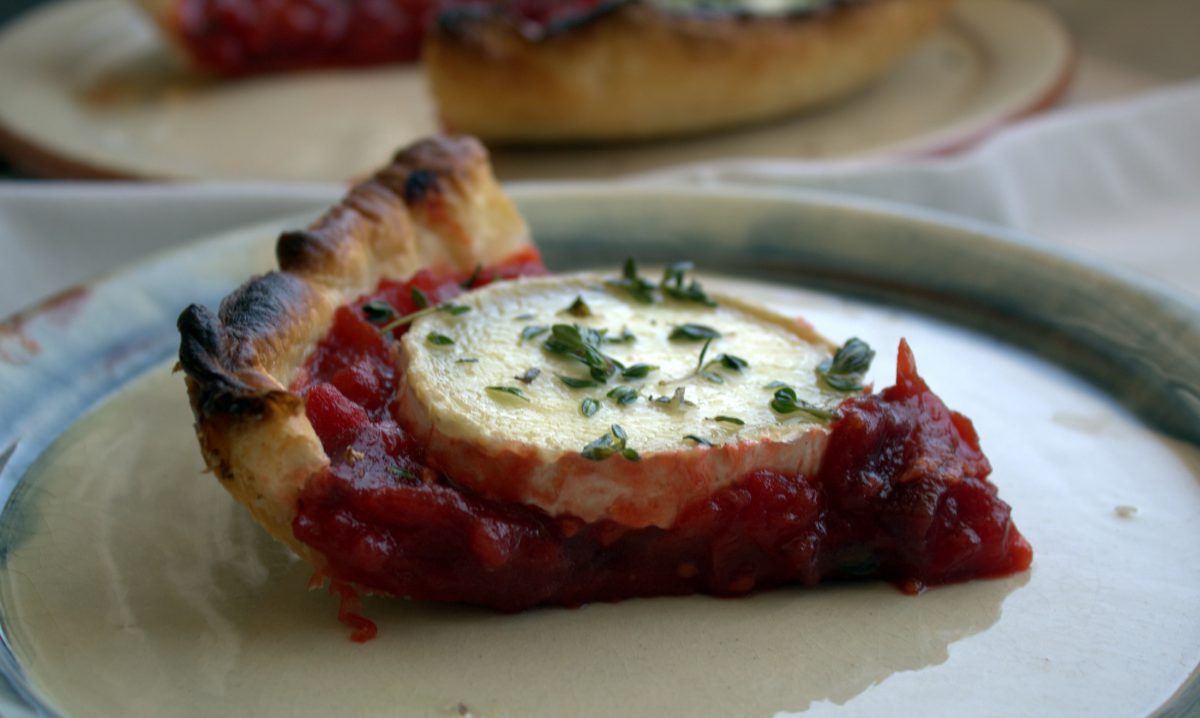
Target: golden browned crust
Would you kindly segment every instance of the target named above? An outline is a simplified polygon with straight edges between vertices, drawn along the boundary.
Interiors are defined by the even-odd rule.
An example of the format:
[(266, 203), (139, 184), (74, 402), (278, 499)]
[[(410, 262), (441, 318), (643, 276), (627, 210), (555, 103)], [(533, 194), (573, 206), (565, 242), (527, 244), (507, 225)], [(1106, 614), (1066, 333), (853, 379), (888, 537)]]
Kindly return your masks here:
[(306, 558), (320, 565), (321, 559), (294, 538), (291, 527), (299, 491), (330, 462), (304, 413), (303, 400), (286, 389), (312, 349), (329, 328), (335, 309), (376, 287), (382, 278), (405, 279), (422, 268), (437, 267), (469, 272), (479, 264), (493, 264), (529, 245), (526, 224), (495, 181), (482, 146), (471, 138), (440, 138), (422, 141), (398, 153), (388, 166), (358, 186), (308, 229), (282, 233), (275, 248), (281, 269), (250, 280), (223, 300), (217, 313), (193, 304), (179, 317), (180, 359), (196, 421), (196, 430), (207, 465), (270, 532)]
[(437, 24), (428, 39), (424, 57), (425, 69), (444, 124), (453, 130), (472, 133), (487, 141), (519, 143), (639, 139), (712, 130), (784, 116), (842, 97), (877, 77), (942, 21), (954, 0), (862, 0), (831, 5), (826, 11), (793, 16), (674, 14), (643, 3), (627, 3), (562, 31), (535, 38), (522, 33), (514, 23), (496, 14), (456, 15)]

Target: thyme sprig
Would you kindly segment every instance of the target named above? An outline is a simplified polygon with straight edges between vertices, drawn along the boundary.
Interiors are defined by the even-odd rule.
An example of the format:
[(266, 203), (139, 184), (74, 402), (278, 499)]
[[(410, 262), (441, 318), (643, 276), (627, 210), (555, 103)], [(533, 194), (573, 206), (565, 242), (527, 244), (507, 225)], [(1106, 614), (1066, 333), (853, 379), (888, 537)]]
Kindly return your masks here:
[(652, 304), (656, 301), (655, 288), (654, 284), (638, 276), (636, 261), (632, 258), (627, 258), (624, 264), (621, 278), (606, 280), (605, 284), (610, 287), (624, 290), (636, 301), (643, 304)]
[(617, 371), (625, 368), (622, 363), (602, 352), (600, 348), (603, 342), (603, 334), (597, 330), (576, 324), (556, 324), (551, 327), (551, 336), (544, 341), (542, 347), (548, 353), (566, 356), (576, 360), (588, 367), (591, 377), (598, 383), (606, 383)]
[(448, 303), (434, 306), (429, 306), (392, 320), (380, 327), (380, 332), (386, 333), (408, 324), (422, 317), (430, 315), (436, 312), (444, 312), (456, 316), (469, 312), (471, 308), (464, 305)]
[(711, 327), (704, 325), (692, 323), (685, 323), (674, 327), (668, 338), (672, 341), (683, 341), (698, 342), (718, 338), (722, 337), (719, 331)]
[(664, 296), (678, 300), (696, 302), (714, 308), (718, 304), (705, 293), (698, 281), (692, 279), (690, 283), (685, 284), (687, 273), (693, 270), (694, 266), (691, 262), (681, 261), (672, 264), (665, 268), (659, 287)]

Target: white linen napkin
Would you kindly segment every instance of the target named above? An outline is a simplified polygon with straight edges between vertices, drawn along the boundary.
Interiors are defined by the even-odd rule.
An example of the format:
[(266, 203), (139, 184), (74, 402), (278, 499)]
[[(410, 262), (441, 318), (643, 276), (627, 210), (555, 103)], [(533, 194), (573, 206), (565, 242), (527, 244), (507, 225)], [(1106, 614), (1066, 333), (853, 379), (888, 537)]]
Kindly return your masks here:
[[(1009, 129), (970, 152), (955, 157), (907, 162), (806, 163), (790, 161), (727, 161), (688, 166), (625, 180), (629, 182), (814, 188), (911, 203), (1009, 227), (1055, 245), (1145, 274), (1172, 290), (1200, 296), (1200, 81), (1122, 101), (1047, 114)], [(295, 185), (262, 183), (137, 184), (9, 182), (0, 185), (0, 319), (71, 286), (162, 249), (256, 221), (325, 207), (345, 190), (337, 185)]]
[(758, 186), (824, 189), (908, 203), (966, 216), (1017, 230), (1045, 242), (1130, 269), (1160, 281), (1168, 288), (1200, 297), (1200, 81), (1126, 100), (1046, 115), (1009, 129), (969, 153), (953, 157), (887, 165), (869, 162), (818, 164), (787, 161), (726, 161), (685, 167), (643, 176), (645, 182), (685, 182), (708, 186)]

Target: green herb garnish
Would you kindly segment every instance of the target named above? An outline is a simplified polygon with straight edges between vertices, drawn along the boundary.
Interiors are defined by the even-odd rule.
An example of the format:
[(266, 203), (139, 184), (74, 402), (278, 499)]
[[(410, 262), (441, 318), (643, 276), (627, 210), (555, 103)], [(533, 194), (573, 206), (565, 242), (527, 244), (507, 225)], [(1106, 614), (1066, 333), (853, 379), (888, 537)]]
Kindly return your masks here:
[(584, 318), (593, 316), (593, 312), (581, 295), (577, 295), (574, 301), (564, 311), (573, 316), (580, 318)]
[(471, 275), (463, 282), (459, 286), (464, 289), (471, 289), (478, 280), (482, 271), (482, 264), (477, 264)]
[(436, 312), (445, 312), (457, 316), (470, 311), (470, 307), (464, 305), (452, 304), (441, 304), (443, 305), (432, 306), (421, 309), (407, 315), (392, 320), (380, 328), (380, 331), (385, 333), (396, 329), (402, 326), (409, 324), (418, 319)]
[(392, 320), (396, 315), (396, 310), (388, 303), (380, 300), (376, 300), (363, 305), (362, 309), (365, 319), (372, 324), (384, 324)]
[(555, 375), (567, 386), (574, 389), (596, 388), (598, 384), (595, 380), (578, 378), (560, 374)]
[(669, 335), (669, 339), (673, 341), (691, 341), (695, 342), (702, 341), (709, 339), (719, 338), (721, 335), (718, 331), (710, 327), (698, 324), (686, 323), (675, 327)]
[(610, 287), (622, 289), (629, 293), (638, 303), (651, 304), (655, 301), (654, 285), (638, 276), (636, 263), (634, 259), (628, 258), (624, 264), (622, 278), (606, 280), (605, 284)]
[(414, 305), (419, 309), (423, 309), (430, 306), (430, 302), (428, 296), (419, 288), (413, 285), (410, 290), (410, 295)]
[(700, 372), (704, 364), (704, 360), (708, 350), (712, 342), (715, 337), (710, 337), (706, 339), (699, 356), (695, 371)]
[(651, 365), (643, 363), (638, 363), (621, 370), (621, 374), (622, 378), (633, 379), (645, 378), (649, 372), (657, 370), (659, 367), (655, 365)]
[(728, 416), (720, 415), (711, 418), (715, 421), (732, 424), (738, 426), (742, 426), (746, 423), (739, 418)]
[(832, 358), (821, 363), (815, 371), (824, 384), (835, 391), (846, 393), (860, 391), (864, 388), (862, 384), (863, 375), (868, 371), (875, 354), (868, 344), (857, 338), (851, 338), (842, 347), (838, 349)]
[(486, 391), (501, 394), (509, 395), (520, 399), (526, 402), (532, 402), (523, 392), (520, 388), (507, 386), (490, 386), (485, 387)]
[(720, 354), (715, 361), (719, 361), (725, 367), (734, 371), (740, 371), (750, 366), (747, 361), (737, 356), (726, 354)]
[(675, 262), (665, 268), (659, 287), (664, 295), (682, 301), (697, 302), (714, 308), (718, 304), (706, 294), (699, 283), (694, 279), (685, 286), (685, 275), (694, 269), (694, 265), (690, 262)]
[(450, 346), (455, 344), (454, 340), (450, 337), (437, 332), (430, 332), (426, 338), (429, 343), (436, 346)]
[(551, 327), (551, 336), (544, 341), (542, 346), (544, 350), (550, 353), (568, 356), (587, 366), (592, 377), (596, 382), (605, 383), (620, 369), (625, 368), (621, 363), (601, 352), (599, 348), (603, 341), (602, 333), (594, 329), (578, 325), (556, 324)]
[(580, 413), (585, 417), (589, 418), (596, 414), (600, 408), (600, 403), (596, 400), (592, 398), (586, 398), (582, 400), (580, 407)]
[(833, 413), (798, 398), (793, 388), (785, 386), (776, 391), (770, 405), (775, 412), (782, 414), (801, 412), (823, 421), (827, 421), (833, 418)]
[(690, 434), (683, 437), (684, 442), (691, 442), (697, 445), (711, 448), (715, 445), (710, 441), (702, 437), (692, 434)]
[(473, 364), (479, 362), (479, 358), (461, 358), (456, 360), (456, 363), (461, 364)]
[(586, 445), (580, 454), (585, 458), (596, 461), (602, 461), (617, 453), (627, 460), (632, 461), (640, 461), (640, 455), (634, 450), (627, 447), (627, 434), (619, 424), (612, 424), (609, 432)]
[(616, 404), (623, 406), (636, 402), (639, 396), (637, 390), (626, 385), (620, 385), (609, 391), (606, 395), (608, 398), (613, 399)]

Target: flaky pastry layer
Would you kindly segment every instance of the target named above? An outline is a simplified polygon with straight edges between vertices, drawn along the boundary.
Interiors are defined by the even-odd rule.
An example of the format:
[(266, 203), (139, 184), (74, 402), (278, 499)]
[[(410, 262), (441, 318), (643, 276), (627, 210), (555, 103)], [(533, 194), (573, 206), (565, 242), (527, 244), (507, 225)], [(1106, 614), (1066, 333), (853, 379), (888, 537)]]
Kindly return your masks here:
[(423, 141), (399, 152), (388, 166), (357, 186), (308, 229), (282, 233), (275, 247), (279, 269), (248, 281), (223, 300), (217, 313), (196, 304), (185, 309), (177, 323), (181, 334), (180, 359), (196, 421), (195, 428), (206, 463), (227, 490), (277, 538), (319, 566), (323, 559), (293, 537), (292, 527), (297, 498), (309, 479), (326, 468), (330, 461), (305, 414), (303, 399), (287, 388), (319, 340), (329, 331), (335, 309), (376, 288), (382, 279), (404, 280), (425, 267), (469, 273), (477, 266), (494, 264), (530, 245), (527, 225), (493, 177), (485, 150), (472, 138), (442, 137)]

